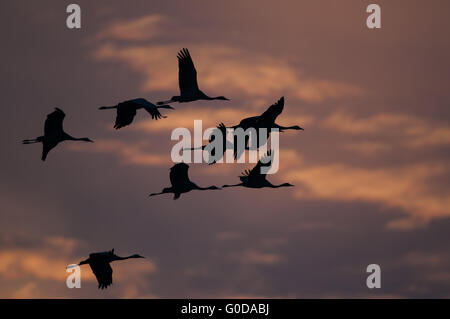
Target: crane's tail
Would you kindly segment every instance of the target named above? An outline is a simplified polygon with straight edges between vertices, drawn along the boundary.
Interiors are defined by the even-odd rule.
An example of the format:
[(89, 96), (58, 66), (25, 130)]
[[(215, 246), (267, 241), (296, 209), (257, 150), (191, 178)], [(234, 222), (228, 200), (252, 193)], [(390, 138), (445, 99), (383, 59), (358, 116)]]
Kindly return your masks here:
[(161, 193), (152, 193), (148, 195), (150, 197), (159, 195), (166, 194), (163, 192), (159, 192)]
[(21, 142), (24, 144), (31, 144), (41, 142), (37, 139), (26, 139)]

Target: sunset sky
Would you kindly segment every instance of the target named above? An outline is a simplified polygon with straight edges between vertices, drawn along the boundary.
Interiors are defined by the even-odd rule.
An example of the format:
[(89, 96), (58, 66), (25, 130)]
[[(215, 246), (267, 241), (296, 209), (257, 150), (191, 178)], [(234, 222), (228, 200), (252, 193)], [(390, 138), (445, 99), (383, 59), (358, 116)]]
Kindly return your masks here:
[[(450, 19), (450, 1), (424, 1), (304, 0), (280, 1), (171, 1), (3, 0), (0, 5), (1, 86), (0, 229), (0, 298), (218, 298), (229, 297), (306, 298), (450, 297)], [(171, 131), (178, 127), (193, 128), (193, 120), (203, 120), (204, 129), (222, 122), (232, 126), (245, 117), (261, 113), (284, 95), (286, 107), (276, 122), (281, 125), (299, 125), (306, 130), (280, 133), (280, 167), (278, 173), (267, 178), (275, 184), (289, 182), (296, 187), (258, 190), (242, 188), (184, 194), (175, 202), (170, 195), (148, 198), (148, 194), (169, 186), (170, 151), (175, 142), (170, 139)], [(156, 102), (178, 94), (177, 51), (188, 47), (197, 69), (200, 88), (211, 96), (224, 95), (232, 101), (205, 101), (171, 105), (177, 109), (161, 111), (168, 117), (156, 122), (141, 110), (132, 125), (114, 131), (114, 111), (98, 111), (98, 107), (140, 97)], [(87, 259), (88, 253), (113, 249), (120, 255), (140, 254), (148, 258), (114, 263), (114, 284), (105, 291), (99, 290), (88, 266), (82, 268), (82, 289), (67, 289), (65, 266)], [(51, 151), (46, 162), (41, 162), (41, 145), (21, 145), (21, 140), (42, 135), (44, 119), (57, 106), (65, 111), (65, 131), (77, 137), (89, 136), (95, 143), (66, 142)], [(190, 179), (203, 186), (238, 183), (238, 175), (254, 164), (190, 164)], [(75, 2), (81, 6), (82, 29), (72, 31), (66, 27), (66, 5)], [(366, 27), (366, 5), (375, 2), (381, 6), (382, 29), (371, 30)], [(379, 263), (382, 275), (382, 289), (369, 290), (366, 285), (366, 266)]]

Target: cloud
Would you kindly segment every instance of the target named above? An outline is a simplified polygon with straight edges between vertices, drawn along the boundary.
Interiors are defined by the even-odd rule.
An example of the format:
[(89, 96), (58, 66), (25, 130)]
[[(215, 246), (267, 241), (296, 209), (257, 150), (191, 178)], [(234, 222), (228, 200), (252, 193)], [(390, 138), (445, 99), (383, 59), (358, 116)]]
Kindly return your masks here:
[[(415, 149), (426, 146), (437, 146), (450, 145), (450, 125), (437, 122), (431, 122), (413, 115), (384, 113), (376, 114), (364, 117), (359, 116), (343, 112), (336, 112), (324, 119), (321, 124), (322, 127), (347, 134), (364, 136), (373, 135), (381, 138), (392, 134), (396, 138), (401, 138), (400, 142), (403, 146)], [(347, 148), (360, 151), (364, 153), (371, 153), (378, 150), (388, 150), (390, 146), (385, 144), (376, 142), (363, 142), (365, 143), (351, 144), (346, 145)]]
[(118, 43), (118, 39), (142, 40), (146, 31), (151, 37), (161, 31), (160, 24), (171, 23), (165, 17), (149, 15), (134, 22), (125, 21), (114, 23), (99, 34), (100, 38), (106, 37), (107, 41), (97, 47), (94, 52), (94, 57), (100, 61), (108, 61), (124, 63), (145, 77), (141, 88), (143, 92), (163, 91), (178, 92), (176, 55), (182, 46), (190, 48), (199, 77), (199, 85), (208, 93), (212, 95), (227, 95), (232, 98), (238, 93), (255, 98), (265, 98), (283, 95), (291, 96), (308, 102), (315, 103), (331, 99), (360, 96), (364, 93), (362, 89), (352, 84), (322, 79), (315, 79), (299, 74), (287, 61), (257, 52), (249, 52), (245, 50), (223, 44), (205, 43), (179, 43), (175, 40), (166, 44), (126, 43)]
[[(13, 247), (3, 248), (0, 254), (0, 276), (3, 284), (11, 282), (24, 284), (11, 293), (7, 298), (40, 298), (48, 296), (48, 292), (44, 292), (45, 288), (49, 288), (51, 283), (55, 283), (64, 287), (67, 278), (70, 273), (66, 272), (66, 267), (70, 264), (76, 263), (88, 256), (81, 256), (74, 251), (81, 248), (85, 249), (85, 244), (76, 239), (56, 236), (44, 238), (40, 244), (29, 248)], [(156, 265), (151, 259), (138, 260), (113, 263), (114, 275), (114, 282), (120, 287), (117, 292), (121, 294), (123, 298), (142, 297), (147, 289), (148, 282), (142, 278), (157, 271)], [(81, 273), (82, 288), (97, 289), (97, 280), (88, 266), (81, 266)]]
[(399, 266), (406, 264), (414, 266), (428, 267), (435, 268), (439, 266), (447, 266), (449, 258), (446, 253), (445, 256), (442, 252), (438, 253), (428, 252), (415, 251), (411, 251), (404, 255), (400, 261)]
[(283, 259), (279, 254), (263, 252), (256, 250), (247, 250), (242, 254), (241, 258), (243, 262), (247, 264), (268, 265), (274, 265), (279, 263), (283, 261)]
[(391, 149), (391, 145), (385, 143), (377, 142), (356, 142), (352, 143), (348, 143), (343, 145), (344, 148), (349, 150), (358, 152), (364, 155), (373, 155), (377, 153), (387, 151)]
[(450, 194), (446, 191), (434, 191), (432, 182), (433, 178), (438, 178), (443, 174), (449, 171), (449, 165), (445, 163), (422, 163), (392, 168), (360, 168), (343, 164), (328, 164), (313, 166), (304, 166), (286, 173), (285, 177), (297, 184), (295, 195), (298, 198), (341, 201), (361, 201), (377, 203), (387, 207), (402, 208), (410, 217), (392, 221), (387, 227), (402, 229), (408, 229), (416, 227), (434, 218), (450, 216)]
[(18, 289), (12, 294), (11, 298), (16, 299), (23, 299), (40, 298), (40, 296), (38, 290), (38, 286), (35, 282), (31, 282), (26, 284)]
[[(17, 248), (11, 248), (3, 249), (0, 253), (0, 275), (5, 278), (16, 280), (22, 278), (30, 277), (36, 280), (52, 280), (64, 283), (67, 277), (66, 268), (70, 263), (73, 244), (78, 245), (75, 240), (61, 237), (50, 237), (44, 239), (41, 247), (33, 249)], [(91, 275), (83, 276), (83, 280), (91, 281), (96, 279)]]
[(114, 284), (120, 285), (121, 298), (155, 298), (156, 295), (147, 293), (150, 285), (152, 284), (144, 278), (148, 275), (153, 274), (159, 270), (153, 261), (146, 258), (147, 259), (133, 259), (123, 262), (116, 262), (112, 264), (114, 271)]
[(167, 19), (160, 15), (156, 15), (154, 14), (141, 17), (136, 19), (124, 21), (120, 21), (113, 23), (105, 30), (96, 35), (99, 40), (104, 39), (129, 40), (148, 40), (155, 37), (159, 34), (165, 30), (161, 29), (163, 22), (167, 20)]
[(425, 146), (433, 146), (450, 145), (450, 126), (446, 126), (434, 127), (431, 125), (423, 124), (415, 128), (411, 128), (406, 131), (409, 136), (411, 136), (411, 139), (408, 143), (409, 147), (418, 148)]
[(322, 125), (323, 127), (339, 131), (340, 132), (352, 134), (375, 133), (379, 133), (385, 130), (394, 128), (400, 126), (410, 125), (417, 120), (413, 117), (408, 115), (384, 113), (370, 116), (365, 118), (357, 117), (353, 114), (342, 112), (337, 112), (332, 114), (322, 121)]
[(51, 236), (53, 237), (48, 237), (44, 238), (44, 243), (47, 245), (65, 253), (72, 253), (79, 244), (79, 243), (76, 239), (57, 236)]

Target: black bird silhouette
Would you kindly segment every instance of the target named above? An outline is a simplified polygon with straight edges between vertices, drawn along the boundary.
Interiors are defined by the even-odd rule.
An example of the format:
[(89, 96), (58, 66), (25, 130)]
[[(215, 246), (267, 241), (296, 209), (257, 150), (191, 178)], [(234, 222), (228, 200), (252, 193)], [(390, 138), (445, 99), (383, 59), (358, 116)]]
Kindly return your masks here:
[(31, 139), (23, 140), (22, 143), (25, 144), (42, 143), (43, 145), (42, 157), (41, 158), (44, 162), (49, 152), (61, 142), (68, 140), (71, 141), (77, 141), (94, 142), (87, 137), (81, 138), (75, 138), (64, 132), (63, 127), (63, 121), (65, 117), (65, 113), (59, 108), (55, 108), (55, 111), (47, 115), (47, 118), (44, 125), (44, 135), (40, 136), (35, 139)]
[(247, 170), (243, 172), (241, 176), (239, 176), (241, 183), (233, 185), (224, 185), (221, 187), (232, 187), (241, 186), (251, 188), (263, 188), (265, 187), (274, 188), (295, 186), (288, 183), (284, 183), (279, 185), (274, 185), (266, 179), (266, 174), (261, 172), (261, 168), (264, 166), (269, 167), (272, 165), (273, 156), (271, 151), (269, 150), (264, 158), (261, 159), (251, 171)]
[[(233, 149), (233, 144), (228, 141), (227, 138), (227, 129), (223, 123), (221, 123), (216, 127), (217, 133), (221, 132), (220, 133), (222, 137), (222, 151), (219, 155), (216, 148), (211, 146), (211, 150), (209, 150), (209, 165), (214, 164), (223, 157), (227, 149)], [(182, 150), (188, 151), (199, 150), (199, 149), (204, 150), (210, 145), (215, 142), (215, 139), (218, 134), (216, 134), (213, 132), (210, 137), (209, 139), (209, 143), (200, 147), (194, 148), (187, 148)]]
[(182, 193), (186, 193), (195, 190), (216, 190), (221, 188), (214, 186), (204, 187), (200, 187), (194, 183), (190, 181), (188, 174), (189, 165), (183, 163), (176, 163), (170, 170), (170, 181), (172, 185), (171, 187), (167, 187), (163, 189), (161, 193), (153, 193), (148, 196), (153, 196), (168, 193), (174, 193), (174, 199), (178, 199)]
[(160, 108), (171, 109), (175, 109), (169, 105), (161, 105), (157, 106), (143, 98), (138, 98), (136, 99), (128, 100), (120, 103), (115, 106), (103, 106), (99, 108), (100, 110), (111, 109), (117, 109), (117, 114), (115, 123), (114, 128), (119, 129), (132, 123), (138, 109), (144, 109), (151, 115), (152, 119), (157, 120), (161, 118), (167, 118), (161, 114), (158, 109)]
[[(259, 145), (261, 138), (259, 130), (261, 128), (267, 129), (267, 133), (265, 137), (265, 142), (269, 137), (272, 129), (279, 129), (280, 133), (286, 130), (305, 130), (298, 125), (290, 126), (282, 126), (275, 123), (276, 119), (282, 112), (284, 108), (284, 97), (281, 97), (276, 103), (272, 105), (264, 112), (260, 115), (243, 119), (239, 124), (230, 128), (236, 129), (241, 128), (245, 131), (250, 128), (255, 128), (257, 136), (256, 137), (255, 145), (262, 146), (266, 143)], [(245, 149), (237, 147), (237, 139), (235, 136), (235, 158), (239, 158)], [(248, 143), (249, 141), (249, 137), (250, 136), (246, 135), (244, 148), (249, 149)]]
[(179, 67), (179, 82), (180, 96), (174, 96), (169, 100), (156, 103), (159, 105), (165, 104), (173, 102), (189, 102), (199, 100), (230, 100), (223, 96), (211, 97), (207, 95), (200, 90), (198, 86), (197, 77), (197, 73), (193, 62), (188, 49), (184, 48), (177, 55)]
[(94, 253), (90, 254), (88, 259), (81, 261), (78, 265), (80, 266), (85, 264), (89, 264), (91, 269), (96, 277), (98, 282), (98, 289), (104, 289), (113, 283), (112, 279), (112, 275), (113, 271), (110, 265), (111, 262), (120, 260), (124, 260), (134, 258), (146, 258), (137, 254), (126, 257), (122, 257), (118, 256), (114, 253), (114, 248), (110, 251)]

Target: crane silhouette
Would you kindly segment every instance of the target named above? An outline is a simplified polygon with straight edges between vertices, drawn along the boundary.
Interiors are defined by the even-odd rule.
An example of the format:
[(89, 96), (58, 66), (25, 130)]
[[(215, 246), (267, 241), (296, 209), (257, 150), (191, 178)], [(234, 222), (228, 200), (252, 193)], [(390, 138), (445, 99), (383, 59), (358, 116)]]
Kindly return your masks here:
[(112, 275), (113, 271), (110, 265), (111, 262), (116, 261), (129, 259), (134, 258), (146, 258), (137, 254), (126, 257), (122, 257), (118, 256), (114, 253), (114, 248), (110, 251), (101, 252), (95, 253), (91, 253), (88, 259), (81, 261), (78, 265), (80, 266), (88, 263), (95, 276), (98, 282), (98, 289), (105, 289), (113, 283), (112, 279)]
[(152, 119), (157, 120), (161, 118), (167, 118), (161, 114), (158, 109), (160, 108), (171, 109), (175, 109), (169, 105), (161, 105), (157, 106), (143, 98), (138, 98), (136, 99), (128, 100), (120, 103), (115, 106), (103, 106), (99, 108), (100, 110), (111, 109), (117, 109), (117, 113), (114, 128), (119, 129), (132, 123), (136, 114), (138, 109), (144, 109), (151, 115)]
[(266, 174), (261, 172), (261, 168), (265, 166), (269, 168), (272, 164), (273, 156), (271, 151), (269, 150), (264, 158), (258, 161), (258, 162), (252, 170), (247, 170), (243, 172), (241, 176), (239, 176), (241, 183), (233, 185), (224, 185), (221, 187), (234, 187), (241, 186), (249, 188), (265, 188), (263, 187), (273, 188), (288, 187), (295, 186), (288, 183), (284, 183), (279, 185), (274, 185), (266, 179)]
[(41, 156), (42, 161), (45, 161), (49, 152), (61, 142), (66, 141), (75, 141), (94, 142), (87, 137), (81, 138), (75, 138), (63, 131), (63, 122), (65, 117), (65, 113), (60, 109), (56, 107), (54, 112), (48, 114), (44, 126), (44, 135), (40, 136), (35, 139), (27, 139), (22, 141), (23, 144), (43, 143), (42, 158)]
[[(281, 97), (277, 102), (272, 105), (264, 112), (260, 115), (247, 118), (241, 120), (239, 124), (231, 127), (236, 130), (236, 129), (240, 128), (245, 131), (250, 128), (254, 128), (256, 131), (256, 140), (254, 145), (257, 145), (256, 149), (261, 146), (265, 144), (259, 145), (261, 138), (259, 130), (261, 128), (266, 128), (265, 142), (269, 137), (272, 129), (277, 129), (281, 132), (288, 130), (304, 130), (303, 128), (297, 125), (289, 126), (282, 126), (275, 123), (276, 119), (282, 112), (284, 108), (284, 97)], [(245, 141), (244, 148), (238, 148), (236, 144), (237, 144), (237, 138), (235, 135), (235, 158), (239, 158), (244, 151), (244, 149), (249, 149), (249, 135), (245, 135)]]
[(180, 96), (174, 96), (169, 100), (156, 103), (159, 105), (165, 104), (173, 102), (190, 102), (200, 100), (230, 100), (223, 96), (211, 97), (207, 95), (200, 90), (198, 86), (197, 77), (197, 72), (188, 49), (184, 48), (177, 54), (179, 69), (179, 82)]
[[(188, 151), (199, 150), (199, 149), (203, 150), (208, 149), (209, 152), (209, 165), (215, 164), (219, 160), (223, 157), (227, 149), (233, 149), (233, 144), (227, 140), (227, 129), (223, 123), (220, 123), (215, 129), (212, 133), (209, 138), (209, 143), (200, 147), (194, 148), (186, 148), (182, 150)], [(212, 145), (216, 141), (216, 136), (221, 136), (221, 141), (222, 147), (220, 155), (217, 148)], [(208, 147), (210, 144), (211, 148), (209, 150)]]
[(161, 193), (153, 193), (148, 196), (153, 196), (168, 193), (174, 193), (174, 199), (178, 199), (182, 193), (186, 193), (195, 190), (216, 190), (221, 189), (215, 186), (204, 187), (200, 187), (194, 183), (190, 181), (188, 174), (189, 165), (183, 163), (176, 163), (170, 170), (170, 181), (172, 186), (164, 188)]

